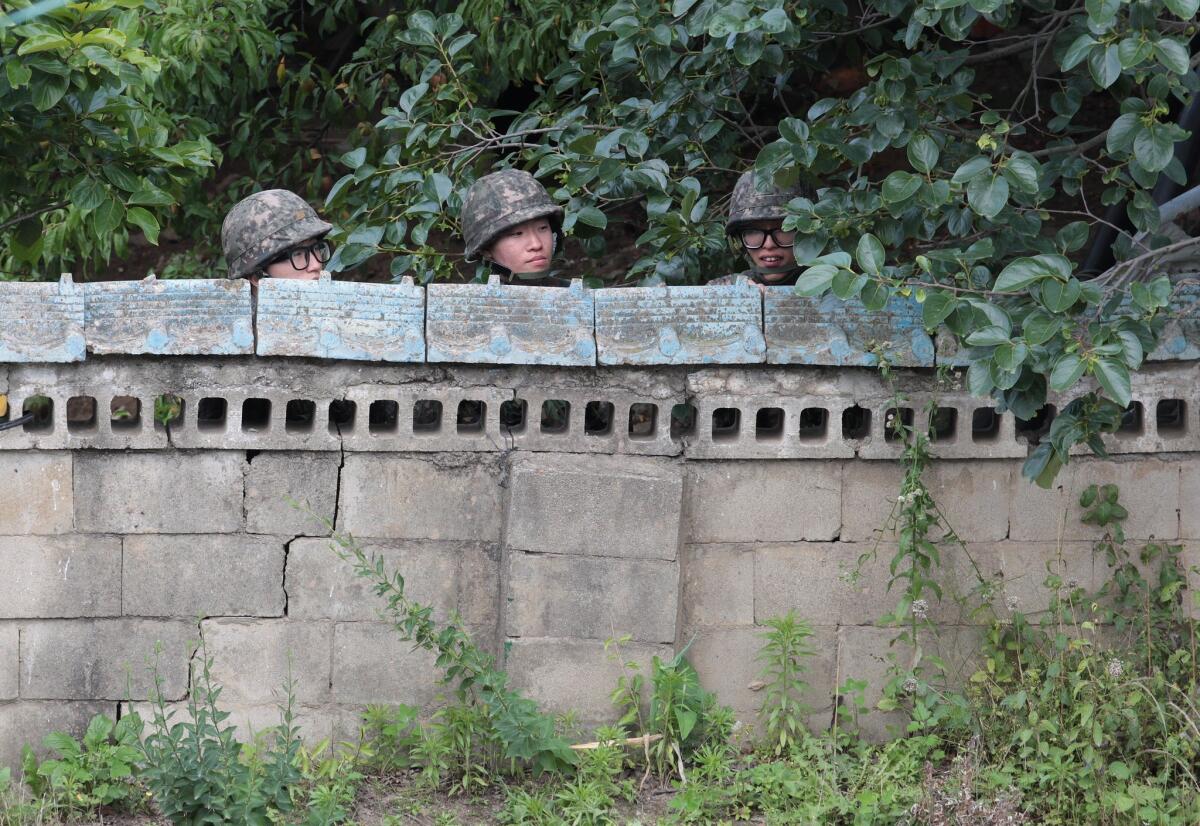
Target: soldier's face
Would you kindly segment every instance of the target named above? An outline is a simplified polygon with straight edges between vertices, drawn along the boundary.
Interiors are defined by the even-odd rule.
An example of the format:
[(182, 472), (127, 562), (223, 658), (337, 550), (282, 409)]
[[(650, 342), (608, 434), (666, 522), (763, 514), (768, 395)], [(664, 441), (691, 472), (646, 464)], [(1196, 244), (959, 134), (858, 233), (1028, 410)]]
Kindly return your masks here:
[[(302, 242), (296, 245), (294, 249), (307, 250), (309, 254), (282, 255), (276, 260), (263, 267), (267, 275), (273, 278), (279, 278), (301, 280), (318, 280), (323, 264), (311, 248), (319, 241), (314, 238)], [(298, 262), (304, 265), (297, 267)]]
[[(765, 220), (748, 223), (744, 229), (767, 231), (761, 246), (756, 249), (747, 248), (746, 251), (756, 268), (760, 270), (786, 270), (795, 266), (795, 255), (792, 247), (783, 247), (778, 245), (770, 230), (781, 230), (782, 220)], [(786, 278), (786, 271), (776, 273), (763, 273), (762, 278), (765, 283)]]
[(553, 228), (546, 218), (536, 218), (522, 223), (504, 232), (492, 245), (489, 256), (494, 262), (514, 272), (538, 272), (549, 268), (553, 244)]

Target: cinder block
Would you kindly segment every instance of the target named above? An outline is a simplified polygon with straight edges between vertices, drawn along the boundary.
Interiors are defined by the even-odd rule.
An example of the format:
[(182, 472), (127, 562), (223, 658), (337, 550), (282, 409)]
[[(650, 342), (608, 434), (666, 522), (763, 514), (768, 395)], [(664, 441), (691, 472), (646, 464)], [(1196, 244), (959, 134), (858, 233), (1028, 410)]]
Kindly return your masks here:
[[(697, 634), (686, 654), (689, 661), (696, 669), (703, 687), (716, 694), (720, 702), (733, 708), (743, 723), (754, 724), (763, 701), (761, 690), (764, 665), (757, 657), (765, 642), (763, 636), (769, 629), (750, 627), (726, 629), (706, 629)], [(832, 709), (837, 651), (837, 628), (830, 626), (816, 626), (808, 643), (815, 653), (804, 660), (805, 671), (801, 678), (809, 685), (800, 698), (812, 711), (828, 719)]]
[(124, 541), (123, 592), (123, 613), (127, 615), (195, 618), (227, 615), (264, 617), (281, 615), (285, 609), (283, 538), (238, 535), (193, 534), (127, 536)]
[[(441, 622), (455, 610), (469, 625), (494, 629), (497, 621), (499, 594), (498, 546), (479, 543), (447, 543), (424, 541), (391, 542), (363, 541), (360, 546), (368, 553), (382, 558), (389, 576), (399, 573), (404, 579), (405, 594), (411, 599), (434, 609), (433, 616)], [(294, 620), (329, 619), (344, 621), (379, 621), (385, 618), (386, 600), (376, 595), (371, 581), (355, 575), (352, 563), (341, 560), (328, 539), (298, 539), (291, 544), (287, 562), (288, 613)]]
[(333, 281), (326, 271), (318, 280), (264, 279), (259, 285), (256, 322), (258, 356), (302, 356), (349, 360), (395, 362), (423, 362), (425, 358), (425, 290), (414, 285), (412, 277), (404, 277), (399, 284), (379, 284)]
[(1100, 527), (1079, 522), (1085, 510), (1079, 506), (1079, 496), (1090, 485), (1116, 484), (1120, 490), (1120, 502), (1130, 514), (1124, 523), (1126, 537), (1132, 540), (1154, 538), (1162, 540), (1176, 539), (1180, 534), (1181, 465), (1178, 461), (1144, 454), (1127, 456), (1121, 461), (1076, 457), (1061, 471), (1052, 491), (1046, 491), (1014, 472), (1012, 482), (1013, 513), (1010, 535), (1012, 539), (1038, 541), (1056, 540), (1060, 535), (1067, 541), (1098, 538), (1104, 533)]
[(594, 303), (592, 291), (584, 288), (581, 280), (573, 280), (567, 289), (502, 284), (498, 276), (493, 275), (487, 284), (431, 284), (427, 287), (428, 305), (425, 322), (428, 338), (427, 362), (595, 366), (597, 350), (593, 334)]
[(333, 453), (297, 453), (269, 452), (255, 456), (245, 474), (246, 530), (251, 533), (273, 534), (290, 537), (302, 534), (323, 536), (329, 533), (321, 520), (333, 520), (337, 493), (340, 457)]
[(751, 625), (754, 621), (755, 550), (753, 546), (685, 545), (681, 562), (683, 581), (683, 622), (687, 628), (700, 627)]
[(509, 636), (532, 637), (573, 637), (601, 639), (629, 634), (637, 641), (674, 643), (679, 571), (677, 563), (657, 560), (634, 560), (528, 554), (515, 551), (510, 556), (507, 602), (507, 632)]
[[(926, 472), (925, 484), (953, 530), (965, 541), (996, 541), (1006, 537), (1009, 524), (1012, 461), (935, 461)], [(887, 524), (900, 494), (904, 469), (895, 462), (846, 462), (844, 471), (841, 538), (845, 541), (865, 541), (881, 535), (886, 541), (893, 536)]]
[(412, 641), (404, 641), (392, 626), (379, 623), (337, 623), (334, 634), (332, 699), (339, 704), (408, 704), (422, 707), (432, 705), (441, 693), (449, 693), (453, 689), (439, 684), (443, 671), (436, 666), (434, 653), (414, 647)]
[(762, 461), (758, 462), (707, 462), (688, 468), (687, 509), (691, 543), (717, 543), (757, 541), (833, 540), (838, 534), (841, 520), (842, 468), (840, 463), (817, 461)]
[(796, 295), (793, 286), (767, 287), (764, 293), (764, 321), (768, 363), (843, 366), (876, 366), (879, 358), (870, 350), (881, 345), (895, 366), (910, 367), (933, 367), (935, 345), (924, 329), (920, 305), (910, 299), (894, 296), (883, 309), (868, 311), (858, 299), (845, 301), (832, 294), (817, 298)]
[[(648, 686), (650, 682), (652, 656), (667, 660), (673, 657), (673, 648), (663, 645), (627, 644), (609, 657), (601, 641), (550, 639), (521, 639), (511, 641), (504, 664), (513, 687), (522, 691), (549, 713), (575, 712), (584, 726), (615, 722), (620, 715), (611, 702), (610, 695), (616, 687), (618, 678), (624, 673), (622, 664), (627, 661), (637, 662)], [(648, 690), (643, 699), (649, 700)]]
[(207, 654), (213, 661), (211, 672), (214, 681), (224, 687), (222, 700), (231, 705), (269, 705), (278, 701), (289, 678), (294, 682), (295, 701), (304, 704), (328, 703), (331, 667), (332, 626), (328, 623), (302, 622), (281, 619), (251, 620), (220, 619), (203, 621), (201, 627)]
[(1181, 476), (1179, 502), (1180, 506), (1180, 526), (1179, 537), (1185, 539), (1200, 539), (1200, 508), (1195, 507), (1195, 503), (1200, 502), (1200, 461), (1188, 456), (1181, 464)]
[(120, 538), (105, 536), (64, 536), (60, 537), (0, 537), (0, 570), (5, 572), (0, 581), (0, 615), (15, 618), (35, 618), (117, 616), (121, 615), (121, 583), (122, 555)]
[(73, 283), (69, 274), (64, 274), (58, 283), (0, 282), (0, 363), (77, 362), (84, 360), (86, 347), (84, 334), (85, 302), (81, 286)]
[(185, 453), (86, 453), (75, 456), (74, 496), (77, 530), (104, 533), (231, 533), (241, 529), (244, 455), (233, 452)]
[(1097, 559), (1091, 542), (1065, 542), (1060, 545), (1054, 542), (1033, 543), (1010, 541), (997, 545), (1003, 572), (1003, 588), (996, 600), (997, 611), (1004, 617), (1015, 610), (1029, 616), (1046, 611), (1054, 592), (1045, 585), (1049, 577), (1056, 576), (1060, 579), (1065, 593), (1079, 586), (1093, 591), (1099, 588), (1108, 577), (1109, 570), (1102, 557)]
[(860, 557), (871, 552), (872, 544), (827, 543), (798, 543), (793, 545), (761, 547), (754, 553), (754, 621), (760, 624), (793, 611), (811, 624), (872, 624), (892, 608), (901, 594), (887, 594), (889, 553), (881, 551), (879, 556), (860, 561)]
[[(235, 730), (235, 738), (241, 742), (250, 742), (269, 729), (282, 725), (281, 712), (282, 696), (279, 704), (244, 706), (231, 706), (226, 703), (223, 693), (218, 702), (220, 710), (229, 714), (228, 718), (220, 724), (222, 728), (232, 726)], [(327, 707), (316, 707), (293, 704), (293, 723), (301, 739), (310, 748), (326, 740), (333, 741), (335, 712)], [(136, 712), (144, 722), (146, 733), (153, 729), (155, 709), (150, 702), (122, 702), (121, 707), (122, 716)], [(193, 721), (186, 700), (164, 704), (170, 725)]]
[(45, 736), (54, 731), (65, 731), (80, 740), (89, 721), (96, 714), (103, 713), (113, 717), (114, 704), (95, 702), (22, 702), (0, 704), (0, 769), (7, 767), (12, 769), (14, 780), (21, 775), (21, 752), (24, 745), (30, 745), (41, 759), (47, 756), (50, 750), (43, 744)]
[(1200, 358), (1200, 326), (1196, 318), (1196, 306), (1200, 299), (1200, 288), (1193, 284), (1176, 284), (1167, 315), (1167, 320), (1159, 339), (1159, 346), (1147, 356), (1147, 361), (1167, 361), (1182, 360), (1193, 361)]
[(73, 523), (72, 454), (65, 452), (38, 451), (34, 452), (0, 452), (0, 481), (4, 489), (14, 494), (0, 498), (0, 535), (41, 534), (55, 534), (71, 532)]
[(33, 621), (23, 624), (20, 643), (20, 696), (32, 699), (145, 699), (153, 693), (154, 684), (151, 668), (156, 660), (164, 697), (177, 700), (186, 693), (188, 661), (195, 646), (196, 630), (194, 622), (134, 619), (63, 620)]
[(17, 623), (0, 623), (0, 701), (12, 700), (18, 697), (19, 639), (19, 629)]
[(243, 279), (158, 280), (152, 275), (139, 281), (96, 282), (83, 285), (86, 307), (85, 331), (89, 352), (100, 354), (213, 355), (248, 355), (254, 352), (254, 333), (249, 284)]
[(473, 456), (434, 454), (426, 458), (409, 458), (386, 454), (354, 454), (346, 457), (341, 486), (340, 529), (361, 537), (490, 541), (499, 541), (501, 520), (500, 487), (494, 457), (482, 460)]
[(682, 487), (680, 466), (669, 461), (625, 456), (615, 457), (592, 455), (538, 455), (523, 458), (514, 463), (508, 534), (510, 547), (537, 552), (674, 560), (677, 554)]
[(679, 364), (747, 364), (765, 362), (766, 348), (762, 327), (762, 300), (757, 286), (743, 278), (734, 285), (627, 288), (597, 290), (595, 294), (596, 318), (596, 337), (599, 363), (604, 365), (627, 364), (650, 365)]

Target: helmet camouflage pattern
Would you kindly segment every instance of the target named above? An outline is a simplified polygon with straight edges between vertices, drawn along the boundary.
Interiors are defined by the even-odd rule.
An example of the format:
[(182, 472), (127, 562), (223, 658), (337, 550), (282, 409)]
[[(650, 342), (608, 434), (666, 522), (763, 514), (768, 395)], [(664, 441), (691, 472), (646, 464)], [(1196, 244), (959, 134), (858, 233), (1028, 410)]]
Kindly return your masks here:
[(236, 204), (225, 217), (221, 232), (223, 252), (229, 267), (229, 278), (245, 277), (288, 248), (311, 238), (324, 236), (332, 229), (332, 225), (320, 219), (316, 212), (303, 198), (288, 190), (274, 189), (252, 194)]
[(788, 188), (781, 188), (771, 183), (764, 191), (756, 186), (755, 171), (751, 169), (743, 173), (737, 180), (730, 199), (729, 212), (726, 224), (726, 233), (733, 233), (742, 225), (749, 222), (761, 220), (782, 220), (787, 216), (786, 205), (791, 199), (807, 194), (806, 189), (798, 184)]
[(465, 258), (473, 261), (481, 250), (489, 246), (502, 232), (524, 222), (537, 218), (549, 217), (557, 234), (561, 226), (564, 213), (563, 208), (553, 201), (544, 187), (529, 172), (513, 169), (506, 169), (483, 176), (474, 182), (466, 194), (461, 215), (465, 246)]

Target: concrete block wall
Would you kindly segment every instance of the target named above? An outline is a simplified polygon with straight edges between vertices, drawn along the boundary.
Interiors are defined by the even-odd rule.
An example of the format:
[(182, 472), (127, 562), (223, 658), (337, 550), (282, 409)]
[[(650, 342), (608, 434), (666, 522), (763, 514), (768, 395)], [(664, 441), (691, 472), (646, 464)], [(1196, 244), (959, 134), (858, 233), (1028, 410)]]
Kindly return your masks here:
[[(0, 366), (0, 388), (20, 411), (22, 399), (41, 394), (54, 401), (50, 420), (0, 433), (0, 689), (0, 765), (15, 764), (21, 746), (56, 728), (79, 731), (93, 712), (146, 706), (155, 658), (166, 698), (175, 708), (189, 696), (202, 642), (235, 720), (249, 728), (272, 724), (284, 679), (294, 677), (300, 722), (312, 738), (352, 736), (360, 710), (370, 703), (411, 703), (433, 710), (444, 692), (431, 656), (400, 641), (370, 588), (330, 549), (329, 524), (349, 533), (404, 575), (411, 596), (434, 605), (439, 620), (455, 614), (519, 685), (552, 711), (574, 710), (588, 724), (613, 718), (609, 695), (625, 659), (648, 665), (685, 647), (706, 684), (750, 723), (759, 705), (757, 653), (766, 620), (793, 610), (813, 624), (815, 653), (807, 676), (814, 726), (829, 722), (838, 685), (851, 677), (869, 679), (875, 697), (890, 657), (909, 657), (878, 622), (898, 598), (886, 591), (893, 539), (879, 534), (896, 500), (900, 471), (883, 423), (893, 402), (873, 371), (808, 367), (608, 368), (404, 366), (281, 360), (102, 357), (75, 364)], [(1031, 487), (1019, 474), (1028, 445), (1007, 414), (989, 420), (983, 439), (972, 424), (984, 402), (947, 390), (938, 403), (956, 410), (957, 430), (934, 448), (941, 457), (926, 479), (970, 554), (946, 553), (947, 591), (968, 592), (977, 574), (1001, 579), (1000, 597), (1032, 612), (1045, 603), (1047, 572), (1088, 585), (1101, 581), (1105, 564), (1091, 555), (1096, 529), (1079, 524), (1078, 493), (1090, 483), (1116, 482), (1131, 513), (1126, 529), (1131, 539), (1200, 539), (1200, 521), (1188, 506), (1200, 491), (1194, 364), (1146, 370), (1134, 392), (1152, 412), (1161, 399), (1179, 399), (1186, 412), (1167, 442), (1151, 412), (1142, 433), (1115, 437), (1126, 449), (1106, 460), (1078, 456), (1049, 492)], [(969, 669), (982, 620), (948, 602), (930, 608), (942, 628), (935, 646), (955, 668)], [(138, 428), (77, 428), (67, 414), (72, 397), (92, 397), (102, 415), (113, 396), (140, 398), (143, 414)], [(184, 419), (165, 428), (147, 421), (155, 396), (169, 391), (185, 397)], [(899, 376), (915, 411), (932, 390), (928, 373)], [(198, 401), (225, 398), (230, 415), (215, 429), (197, 416)], [(418, 401), (441, 402), (440, 430), (413, 426)], [(293, 427), (286, 409), (292, 399), (312, 400), (315, 413), (305, 430)], [(486, 404), (478, 430), (460, 433), (459, 402)], [(544, 426), (539, 410), (546, 399), (568, 404), (567, 423)], [(270, 399), (271, 415), (250, 425), (242, 413), (246, 399)], [(671, 409), (679, 403), (693, 406), (693, 427), (672, 427)], [(523, 422), (500, 418), (505, 401), (526, 401)], [(393, 425), (367, 412), (379, 400), (395, 403)], [(604, 640), (629, 635), (618, 662), (605, 654)], [(824, 410), (824, 433), (812, 435), (812, 410)], [(872, 714), (866, 724), (882, 735), (890, 718)], [(844, 412), (859, 407), (857, 429), (844, 427)], [(354, 420), (345, 419), (346, 399), (358, 402)]]

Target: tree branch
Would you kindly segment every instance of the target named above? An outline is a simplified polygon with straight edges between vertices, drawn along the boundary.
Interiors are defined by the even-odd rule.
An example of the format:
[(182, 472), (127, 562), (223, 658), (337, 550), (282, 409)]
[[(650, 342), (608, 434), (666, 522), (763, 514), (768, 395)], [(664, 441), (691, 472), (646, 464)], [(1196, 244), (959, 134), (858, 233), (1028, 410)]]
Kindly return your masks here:
[(26, 220), (33, 218), (45, 213), (68, 206), (70, 201), (62, 201), (44, 206), (25, 214), (17, 216), (0, 224), (0, 231), (6, 230), (10, 227), (21, 223)]

